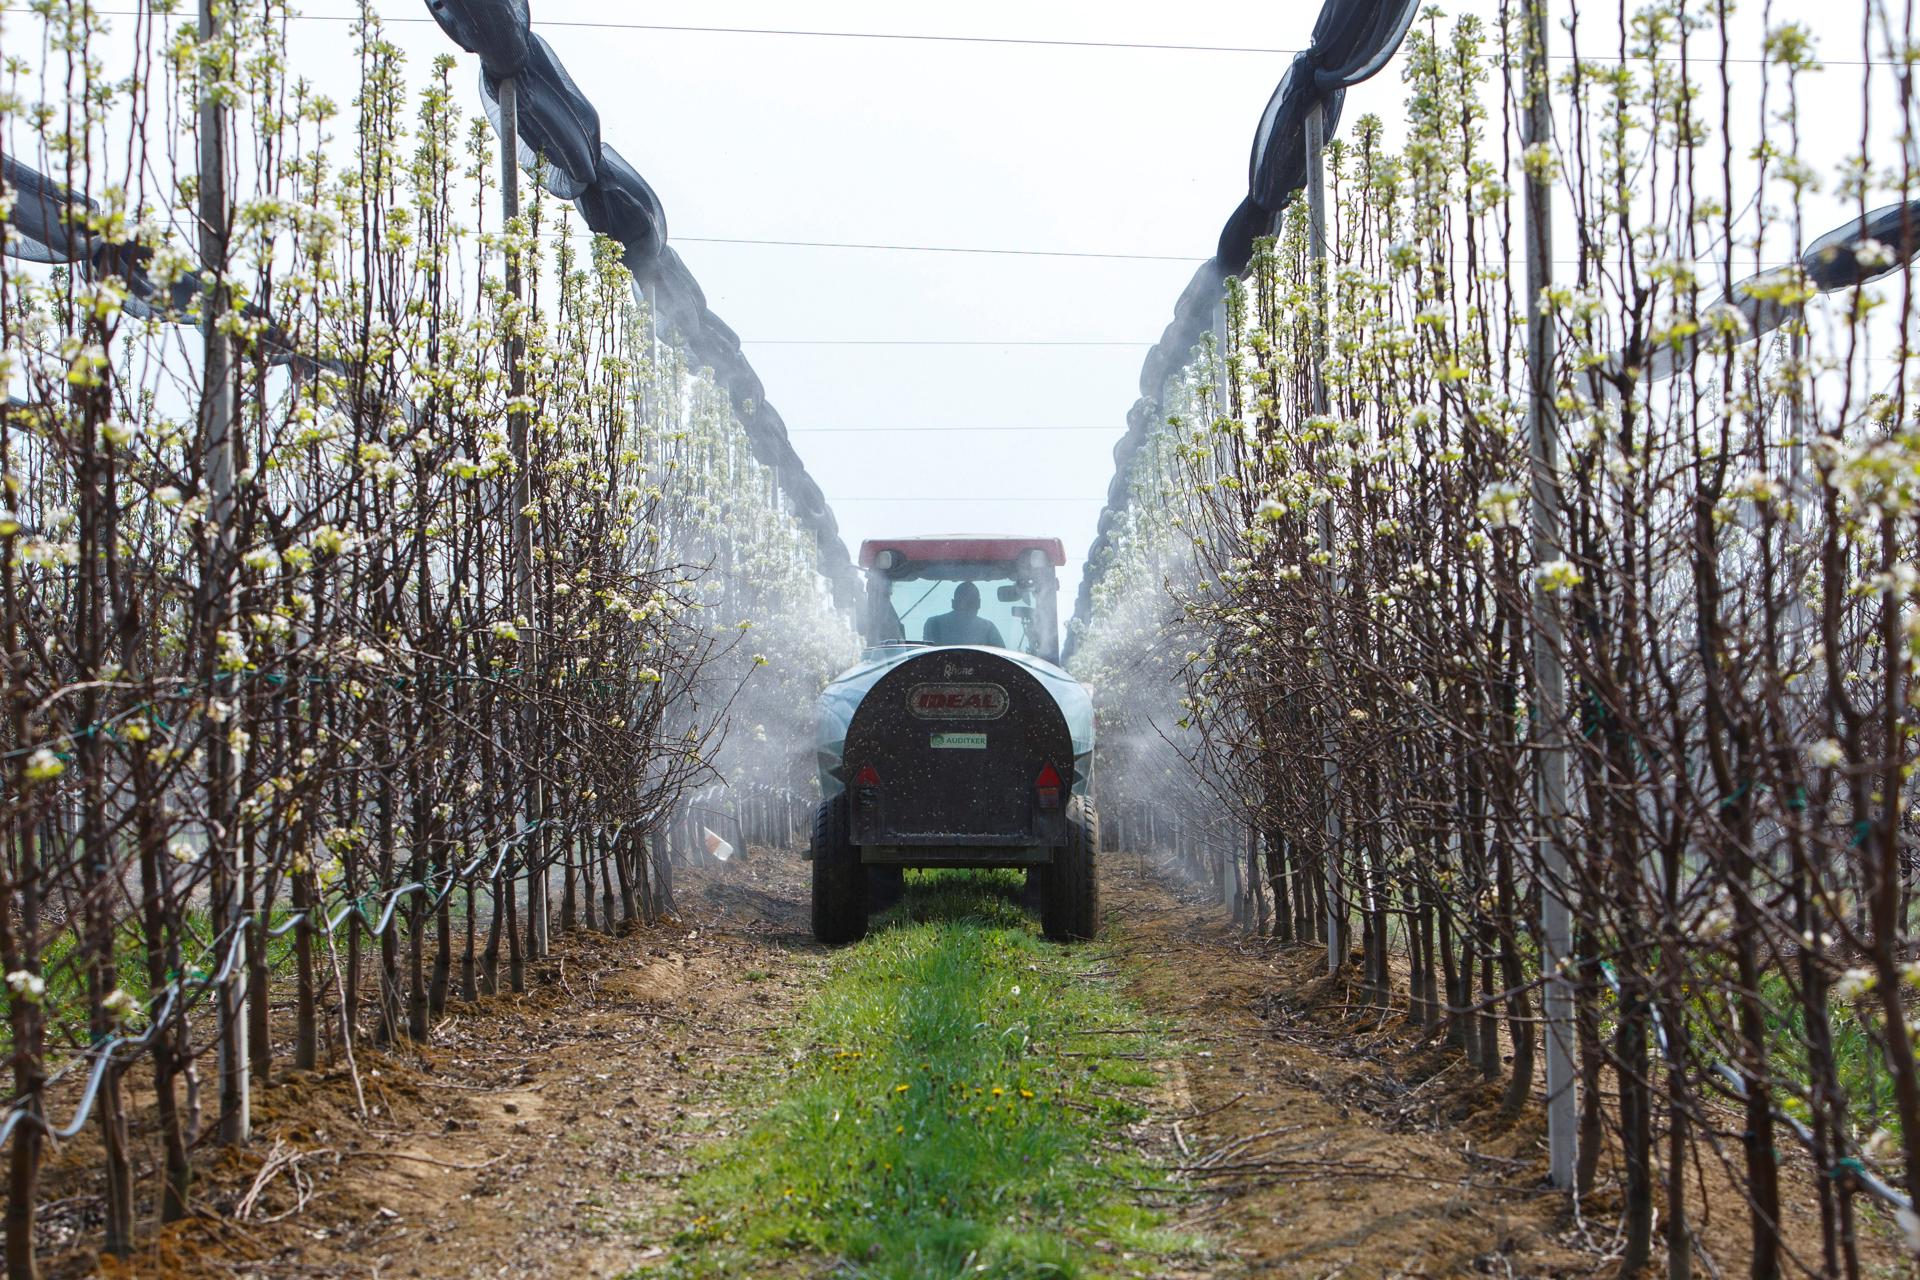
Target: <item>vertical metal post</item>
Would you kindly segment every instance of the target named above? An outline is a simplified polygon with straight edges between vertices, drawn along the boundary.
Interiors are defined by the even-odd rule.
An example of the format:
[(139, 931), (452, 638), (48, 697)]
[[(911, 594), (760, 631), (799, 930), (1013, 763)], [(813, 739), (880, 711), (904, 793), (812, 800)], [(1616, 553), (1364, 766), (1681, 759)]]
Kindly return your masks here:
[[(1215, 340), (1215, 359), (1213, 365), (1215, 412), (1216, 418), (1228, 416), (1231, 412), (1228, 380), (1229, 376), (1228, 349), (1229, 330), (1225, 296), (1214, 302), (1213, 329)], [(1221, 282), (1223, 290), (1225, 281)]]
[[(230, 234), (227, 211), (227, 108), (203, 83), (198, 110), (198, 205), (200, 258), (207, 285), (202, 294), (204, 361), (200, 440), (209, 491), (213, 529), (206, 572), (208, 643), (218, 650), (220, 632), (229, 626), (235, 611), (232, 577), (235, 571), (234, 493), (237, 416), (232, 340), (220, 327), (228, 304), (222, 279)], [(210, 838), (207, 853), (212, 868), (215, 936), (221, 940), (214, 963), (225, 975), (216, 986), (216, 1052), (219, 1081), (218, 1138), (223, 1145), (243, 1145), (250, 1140), (250, 1059), (247, 1043), (245, 966), (222, 964), (247, 922), (230, 858), (237, 856), (238, 764), (224, 734), (216, 726), (208, 746)], [(221, 37), (220, 0), (199, 0), (198, 35), (203, 47)], [(207, 697), (220, 698), (217, 657), (208, 665), (215, 678)]]
[[(1229, 378), (1229, 330), (1223, 279), (1220, 284), (1224, 295), (1216, 300), (1213, 313), (1214, 359), (1212, 363), (1214, 411), (1215, 422), (1232, 414)], [(1226, 459), (1222, 458), (1223, 440), (1209, 430), (1208, 441), (1208, 480), (1216, 483), (1231, 464), (1233, 454), (1229, 452)]]
[[(524, 800), (528, 825), (536, 829), (523, 844), (527, 865), (527, 939), (529, 959), (545, 955), (548, 940), (546, 914), (544, 834), (537, 830), (544, 818), (544, 790), (535, 767), (537, 712), (530, 702), (540, 682), (532, 574), (532, 481), (529, 451), (529, 419), (520, 401), (525, 394), (524, 341), (518, 330), (523, 292), (522, 267), (517, 249), (507, 249), (505, 281), (515, 329), (509, 338), (506, 356), (509, 390), (514, 406), (509, 413), (509, 442), (515, 465), (513, 529), (513, 566), (516, 612), (528, 627), (519, 644), (522, 682), (529, 700), (523, 711), (523, 750), (527, 755)], [(517, 111), (518, 79), (506, 76), (499, 85), (503, 234), (520, 215)]]
[[(1326, 416), (1330, 404), (1325, 378), (1329, 339), (1328, 330), (1327, 243), (1324, 170), (1325, 130), (1324, 104), (1317, 104), (1305, 119), (1310, 269), (1313, 312), (1312, 340), (1313, 408), (1315, 416)], [(1326, 843), (1324, 871), (1328, 946), (1327, 963), (1329, 973), (1337, 972), (1344, 960), (1346, 915), (1339, 852), (1342, 834), (1339, 804), (1341, 777), (1337, 756), (1339, 726), (1336, 718), (1323, 727), (1322, 739), (1326, 757), (1323, 767), (1326, 802), (1324, 834)], [(1332, 600), (1323, 598), (1320, 622), (1323, 670), (1330, 686), (1339, 678), (1327, 646), (1333, 633)], [(1320, 504), (1316, 514), (1318, 548), (1329, 558), (1334, 552), (1331, 501)], [(1339, 593), (1342, 584), (1329, 559), (1324, 585), (1329, 595)]]
[(1221, 296), (1215, 302), (1213, 312), (1214, 358), (1211, 369), (1212, 378), (1213, 418), (1208, 424), (1206, 467), (1206, 481), (1216, 483), (1232, 470), (1238, 447), (1237, 441), (1229, 441), (1211, 431), (1213, 424), (1232, 415), (1228, 345), (1230, 332), (1222, 277), (1220, 282)]
[[(1530, 723), (1535, 746), (1536, 833), (1544, 876), (1542, 918), (1550, 1176), (1554, 1187), (1573, 1188), (1577, 1123), (1573, 1045), (1573, 991), (1566, 967), (1571, 958), (1571, 918), (1565, 833), (1568, 805), (1567, 698), (1561, 623), (1548, 593), (1534, 584), (1531, 659), (1535, 704)], [(1552, 142), (1553, 126), (1546, 62), (1546, 0), (1528, 0), (1525, 29), (1523, 142), (1530, 158), (1526, 165), (1525, 206), (1529, 404), (1528, 427), (1532, 505), (1532, 548), (1535, 564), (1560, 557), (1563, 543), (1553, 384), (1554, 334), (1541, 300), (1552, 280), (1551, 169), (1531, 157)]]

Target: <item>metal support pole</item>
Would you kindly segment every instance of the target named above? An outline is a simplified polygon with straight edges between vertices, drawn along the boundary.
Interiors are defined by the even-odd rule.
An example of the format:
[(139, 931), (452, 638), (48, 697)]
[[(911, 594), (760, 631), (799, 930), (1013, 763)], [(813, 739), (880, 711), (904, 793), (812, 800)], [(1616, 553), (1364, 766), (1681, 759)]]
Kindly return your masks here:
[[(1573, 992), (1567, 967), (1572, 951), (1566, 828), (1568, 808), (1567, 696), (1561, 623), (1549, 594), (1534, 584), (1531, 659), (1535, 702), (1530, 724), (1535, 745), (1536, 833), (1544, 873), (1542, 939), (1547, 982), (1544, 990), (1550, 1177), (1557, 1189), (1573, 1188), (1577, 1123), (1573, 1042)], [(1554, 433), (1553, 329), (1541, 301), (1552, 280), (1551, 180), (1547, 165), (1528, 163), (1525, 190), (1529, 390), (1528, 428), (1532, 503), (1532, 548), (1535, 564), (1560, 557), (1563, 546), (1557, 443)], [(1545, 0), (1527, 0), (1523, 142), (1529, 152), (1551, 145), (1553, 126), (1547, 69)]]
[[(527, 935), (529, 958), (537, 958), (547, 953), (548, 939), (545, 885), (544, 834), (537, 830), (544, 818), (544, 789), (535, 768), (537, 713), (530, 701), (540, 682), (532, 574), (532, 519), (529, 511), (534, 500), (529, 452), (529, 418), (519, 401), (525, 396), (524, 341), (517, 329), (523, 293), (522, 269), (518, 250), (508, 248), (505, 269), (505, 282), (516, 329), (509, 338), (506, 356), (509, 390), (515, 406), (509, 413), (509, 442), (515, 465), (513, 529), (513, 566), (516, 612), (528, 627), (519, 644), (522, 681), (529, 698), (522, 717), (525, 778), (525, 806), (528, 825), (537, 829), (523, 845), (528, 868)], [(503, 234), (520, 215), (517, 111), (518, 79), (507, 76), (499, 85)]]
[[(1327, 244), (1324, 170), (1325, 128), (1324, 105), (1317, 105), (1306, 117), (1307, 183), (1310, 267), (1313, 313), (1313, 409), (1316, 416), (1327, 415), (1330, 403), (1325, 378), (1329, 341), (1328, 329)], [(1325, 883), (1329, 973), (1337, 972), (1345, 958), (1346, 915), (1339, 852), (1342, 834), (1339, 804), (1341, 777), (1337, 756), (1339, 726), (1336, 718), (1324, 726), (1322, 736), (1326, 757), (1322, 768), (1326, 799), (1325, 824)], [(1331, 598), (1323, 598), (1320, 622), (1323, 670), (1331, 687), (1339, 677), (1326, 646), (1334, 632)], [(1316, 512), (1318, 549), (1330, 558), (1334, 551), (1331, 502), (1322, 503)], [(1324, 582), (1329, 596), (1341, 591), (1341, 580), (1329, 561)]]
[[(1225, 296), (1222, 296), (1214, 305), (1213, 328), (1215, 340), (1215, 356), (1212, 369), (1214, 386), (1214, 414), (1216, 419), (1232, 415), (1232, 409), (1229, 382), (1229, 328)], [(1221, 284), (1224, 291), (1224, 279)]]
[[(237, 414), (232, 341), (220, 326), (227, 306), (223, 279), (229, 238), (227, 172), (228, 109), (203, 86), (198, 109), (198, 205), (200, 258), (207, 284), (202, 297), (204, 361), (200, 433), (213, 527), (206, 569), (208, 644), (218, 650), (220, 632), (230, 627), (235, 611), (232, 577), (235, 571), (234, 493)], [(238, 761), (218, 726), (208, 743), (210, 836), (207, 853), (212, 871), (215, 932), (223, 960), (247, 919), (237, 880)], [(247, 1042), (245, 966), (229, 965), (216, 990), (216, 1053), (219, 1082), (219, 1142), (230, 1147), (250, 1140), (250, 1059)], [(219, 0), (199, 0), (198, 35), (203, 47), (221, 37)], [(215, 680), (209, 696), (216, 699), (226, 692)], [(217, 658), (209, 663), (209, 673), (218, 673)]]

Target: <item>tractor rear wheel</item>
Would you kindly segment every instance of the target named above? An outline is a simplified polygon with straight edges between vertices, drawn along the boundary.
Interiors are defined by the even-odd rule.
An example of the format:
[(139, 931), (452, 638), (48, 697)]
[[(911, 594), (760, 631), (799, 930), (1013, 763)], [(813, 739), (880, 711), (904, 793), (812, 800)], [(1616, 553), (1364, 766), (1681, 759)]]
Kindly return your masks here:
[(839, 945), (863, 938), (867, 928), (867, 879), (849, 835), (846, 797), (842, 795), (821, 803), (816, 812), (812, 842), (812, 888), (811, 921), (814, 937), (825, 945)]
[(1070, 802), (1068, 814), (1068, 842), (1063, 848), (1056, 850), (1053, 861), (1043, 870), (1041, 890), (1042, 928), (1047, 938), (1057, 941), (1092, 940), (1100, 928), (1095, 857), (1099, 842), (1098, 818), (1090, 801), (1077, 797)]

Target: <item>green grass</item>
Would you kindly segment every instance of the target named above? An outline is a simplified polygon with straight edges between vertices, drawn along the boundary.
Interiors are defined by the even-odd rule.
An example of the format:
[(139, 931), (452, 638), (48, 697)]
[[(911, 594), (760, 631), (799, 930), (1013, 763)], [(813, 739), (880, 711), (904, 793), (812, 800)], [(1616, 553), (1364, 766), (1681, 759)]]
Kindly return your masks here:
[[(1863, 1143), (1878, 1130), (1886, 1129), (1898, 1143), (1902, 1132), (1876, 1008), (1830, 998), (1827, 1010), (1828, 1031), (1841, 1098), (1845, 1101), (1847, 1126), (1854, 1140)], [(1807, 1124), (1813, 1117), (1807, 1100), (1813, 1076), (1807, 1012), (1787, 974), (1776, 968), (1762, 973), (1759, 986), (1765, 1025), (1769, 1072), (1776, 1085), (1772, 1099), (1779, 1109)], [(1735, 981), (1729, 973), (1709, 971), (1710, 979), (1698, 982), (1685, 1003), (1694, 1052), (1712, 1055), (1716, 1039), (1730, 1040), (1737, 1032), (1739, 1014), (1729, 993)], [(1598, 1029), (1602, 1041), (1611, 1043), (1618, 1025), (1618, 1005), (1611, 993), (1603, 993)], [(1657, 1042), (1648, 1039), (1649, 1052), (1657, 1052)]]
[[(48, 987), (43, 1002), (48, 1020), (50, 1040), (57, 1041), (64, 1036), (84, 1043), (88, 1013), (85, 953), (76, 930), (82, 922), (77, 920), (53, 935), (40, 950), (39, 963)], [(119, 920), (113, 937), (115, 984), (133, 998), (141, 1012), (126, 1028), (132, 1032), (145, 1028), (145, 1007), (152, 993), (147, 970), (147, 943), (143, 918), (136, 914)], [(184, 924), (192, 939), (181, 948), (190, 961), (208, 959), (203, 940), (213, 934), (210, 914), (203, 908), (189, 909)], [(278, 979), (294, 972), (294, 940), (290, 934), (268, 941), (267, 957), (270, 973)], [(0, 1016), (0, 1059), (12, 1054), (11, 1026)], [(269, 917), (273, 926), (290, 917), (288, 910), (277, 910)]]
[(841, 1260), (834, 1274), (881, 1280), (935, 1277), (1066, 1277), (1152, 1273), (1159, 1258), (1189, 1246), (1137, 1202), (1136, 1185), (1169, 1195), (1173, 1188), (1134, 1149), (1122, 1127), (1144, 1114), (1138, 1091), (1156, 1082), (1144, 1059), (1115, 1056), (1159, 1053), (1139, 1014), (1096, 974), (1104, 955), (1098, 947), (1063, 948), (1044, 942), (1012, 900), (1017, 879), (1002, 872), (910, 877), (907, 894), (862, 943), (833, 954), (825, 980), (782, 1045), (788, 1070), (739, 1101), (742, 1112), (763, 1116), (749, 1131), (708, 1151), (686, 1185), (675, 1272), (688, 1277), (817, 1271), (822, 1260)]
[[(1855, 1008), (1835, 999), (1829, 1003), (1829, 1030), (1836, 1074), (1857, 1139), (1863, 1141), (1879, 1128), (1889, 1129), (1898, 1139), (1901, 1129), (1877, 1019), (1864, 1023)], [(1774, 1070), (1805, 1090), (1812, 1077), (1806, 1010), (1783, 974), (1767, 973), (1761, 981)], [(1801, 1097), (1783, 1094), (1779, 1102), (1801, 1121), (1811, 1121), (1810, 1108)]]

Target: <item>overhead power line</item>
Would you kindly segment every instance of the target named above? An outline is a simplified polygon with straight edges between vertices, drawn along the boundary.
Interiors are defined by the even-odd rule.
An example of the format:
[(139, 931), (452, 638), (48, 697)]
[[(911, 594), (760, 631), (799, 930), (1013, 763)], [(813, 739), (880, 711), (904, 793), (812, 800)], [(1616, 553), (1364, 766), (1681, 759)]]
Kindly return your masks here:
[(1186, 255), (965, 246), (816, 241), (763, 238), (742, 238), (675, 235), (674, 243), (701, 243), (856, 250), (902, 251), (933, 253), (1128, 260), (1163, 262), (1199, 263), (1209, 260), (1204, 256)]
[(1125, 429), (1124, 422), (1105, 425), (1001, 425), (913, 427), (907, 426), (788, 427), (789, 434), (910, 434), (1001, 432), (1035, 433), (1086, 432), (1116, 433)]
[(741, 345), (869, 346), (1007, 347), (1152, 347), (1155, 340), (1137, 341), (1109, 340), (981, 340), (789, 338), (765, 339), (743, 338)]
[[(1294, 55), (1298, 48), (1282, 47), (1061, 39), (981, 35), (652, 23), (594, 19), (564, 20), (535, 18), (531, 24), (534, 28), (647, 31), (652, 32), (777, 37), (1126, 50), (1273, 55)], [(290, 13), (291, 21), (358, 22), (358, 14)], [(433, 24), (432, 17), (407, 15), (379, 15), (382, 25)], [(141, 16), (138, 11), (129, 9), (94, 9), (102, 16)], [(3, 12), (28, 12), (28, 5), (8, 5), (0, 8)], [(192, 14), (170, 14), (162, 18), (192, 20)]]
[[(673, 234), (672, 244), (698, 243), (771, 247), (787, 247), (932, 253), (966, 255), (990, 255), (1128, 260), (1198, 264), (1212, 260), (1207, 256), (1194, 255), (975, 246), (906, 244), (873, 242), (836, 242), (762, 237), (726, 237)], [(1611, 257), (1599, 260), (1575, 256), (1552, 257), (1553, 264), (1576, 267), (1584, 265), (1613, 269), (1617, 266)], [(1475, 258), (1482, 266), (1523, 264), (1526, 260), (1524, 252), (1503, 255), (1481, 253)], [(1737, 257), (1735, 268), (1765, 270), (1795, 265), (1798, 260), (1790, 258), (1756, 262)], [(550, 238), (592, 239), (592, 231), (577, 226), (566, 232), (543, 232)], [(1711, 268), (1720, 264), (1720, 255), (1703, 253), (1695, 258), (1700, 267)], [(1461, 263), (1469, 260), (1465, 251), (1454, 251), (1445, 255), (1450, 262)], [(1652, 264), (1640, 262), (1643, 271)]]
[(1295, 48), (1059, 39), (952, 34), (746, 27), (592, 21), (534, 21), (535, 26), (646, 30), (661, 32), (887, 41), (1182, 52), (1278, 55), (1291, 56), (1299, 51)]
[[(1292, 56), (1300, 51), (1295, 47), (1199, 44), (1167, 42), (1077, 40), (1006, 36), (625, 22), (600, 19), (564, 20), (534, 19), (534, 28), (633, 31), (669, 33), (1027, 47), (1249, 55)], [(1616, 57), (1587, 56), (1578, 60), (1589, 67), (1651, 61), (1680, 62), (1678, 56)], [(1894, 59), (1821, 59), (1824, 66), (1864, 66), (1905, 68), (1906, 64)], [(360, 20), (356, 14), (289, 14), (290, 20), (346, 23)], [(381, 15), (383, 25), (432, 24), (431, 17)], [(1709, 69), (1720, 60), (1709, 53), (1688, 59), (1693, 66)], [(101, 16), (142, 16), (134, 9), (94, 9)], [(1761, 65), (1770, 60), (1758, 57), (1729, 57), (1728, 64)], [(0, 5), (0, 12), (30, 12), (28, 5)], [(159, 15), (164, 20), (192, 20), (192, 14)], [(1573, 62), (1573, 55), (1548, 55), (1552, 62)]]

